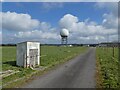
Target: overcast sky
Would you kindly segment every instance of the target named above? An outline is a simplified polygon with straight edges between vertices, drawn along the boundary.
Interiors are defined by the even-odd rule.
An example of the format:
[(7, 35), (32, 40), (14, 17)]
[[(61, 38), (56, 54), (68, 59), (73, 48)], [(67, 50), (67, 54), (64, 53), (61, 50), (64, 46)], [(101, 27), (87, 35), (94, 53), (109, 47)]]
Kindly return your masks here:
[(59, 44), (61, 40), (59, 33), (62, 28), (65, 28), (69, 30), (70, 34), (68, 37), (68, 43), (76, 43), (80, 44), (85, 43), (97, 43), (109, 41), (117, 41), (118, 37), (118, 4), (114, 2), (108, 3), (110, 2), (88, 2), (83, 2), (59, 3), (36, 2), (21, 2), (23, 3), (17, 2), (3, 2), (2, 5), (2, 11), (0, 12), (0, 16), (2, 20), (0, 20), (2, 24), (2, 30), (0, 33), (1, 36), (2, 34), (2, 39), (1, 39), (3, 44), (4, 43), (16, 43), (24, 41), (40, 41), (41, 43), (54, 44)]

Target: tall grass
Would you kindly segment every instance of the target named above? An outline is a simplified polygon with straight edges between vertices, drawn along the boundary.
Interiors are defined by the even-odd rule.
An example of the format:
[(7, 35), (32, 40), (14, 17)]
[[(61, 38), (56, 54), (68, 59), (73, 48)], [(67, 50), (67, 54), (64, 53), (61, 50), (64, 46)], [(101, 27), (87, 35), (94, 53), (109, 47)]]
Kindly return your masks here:
[[(118, 57), (119, 59), (118, 54), (119, 54), (118, 52), (118, 48), (114, 48), (114, 49), (111, 47), (100, 47), (102, 48), (97, 48), (97, 55), (96, 53), (97, 57), (97, 61), (99, 65), (97, 66), (99, 66), (101, 75), (99, 75), (99, 79), (100, 77), (102, 81), (101, 86), (101, 87), (106, 88), (116, 88), (120, 87), (120, 83), (118, 78), (119, 76), (119, 61)], [(114, 51), (114, 56), (113, 53), (113, 49)]]

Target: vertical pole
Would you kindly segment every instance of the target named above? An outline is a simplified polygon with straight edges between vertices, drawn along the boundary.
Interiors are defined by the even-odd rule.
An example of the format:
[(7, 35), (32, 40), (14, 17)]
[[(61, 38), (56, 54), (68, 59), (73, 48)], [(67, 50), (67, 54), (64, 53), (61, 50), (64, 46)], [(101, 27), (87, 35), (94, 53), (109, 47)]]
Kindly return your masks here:
[(61, 37), (61, 44), (63, 44), (63, 37)]
[(109, 33), (107, 36), (107, 51), (108, 53), (109, 41)]
[(113, 47), (113, 58), (114, 56), (114, 45)]
[(66, 38), (66, 46), (67, 44), (67, 36)]

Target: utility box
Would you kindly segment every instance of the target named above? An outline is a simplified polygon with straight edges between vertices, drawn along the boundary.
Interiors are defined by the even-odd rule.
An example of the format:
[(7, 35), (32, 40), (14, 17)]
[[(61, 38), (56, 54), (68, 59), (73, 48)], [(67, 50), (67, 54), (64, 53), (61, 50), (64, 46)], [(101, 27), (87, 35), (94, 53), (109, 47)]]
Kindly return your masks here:
[(35, 67), (39, 65), (40, 63), (40, 43), (39, 42), (27, 41), (26, 42), (22, 42), (17, 44), (17, 59), (16, 63), (18, 66), (27, 67)]

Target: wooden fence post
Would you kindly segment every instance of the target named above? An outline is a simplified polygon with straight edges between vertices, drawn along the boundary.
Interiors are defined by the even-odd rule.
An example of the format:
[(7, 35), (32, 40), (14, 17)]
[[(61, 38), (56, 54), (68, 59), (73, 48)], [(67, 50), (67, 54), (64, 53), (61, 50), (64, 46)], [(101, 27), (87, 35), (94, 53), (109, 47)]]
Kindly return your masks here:
[(113, 47), (113, 58), (114, 56), (114, 45)]

